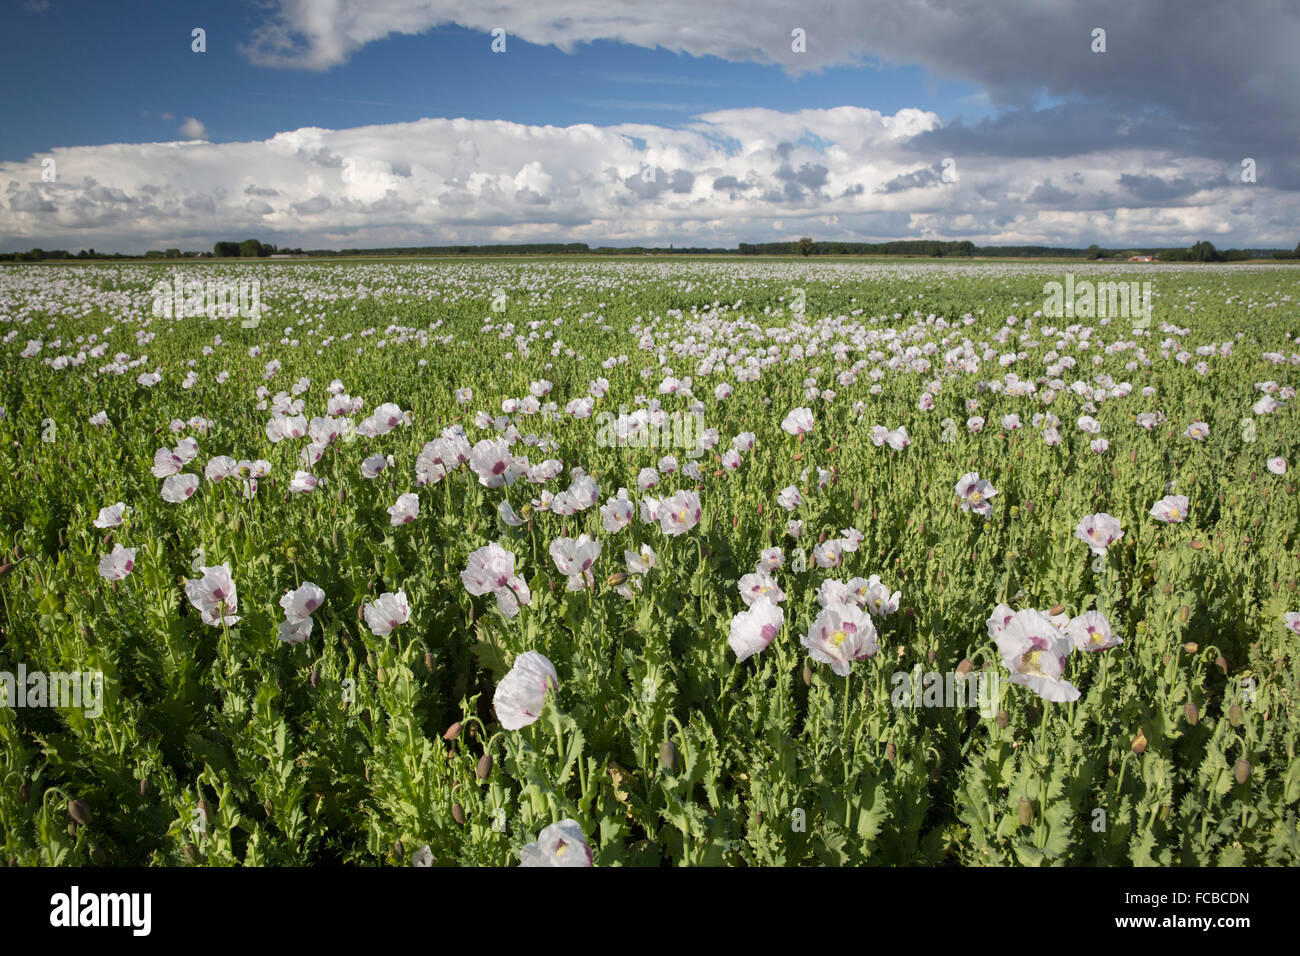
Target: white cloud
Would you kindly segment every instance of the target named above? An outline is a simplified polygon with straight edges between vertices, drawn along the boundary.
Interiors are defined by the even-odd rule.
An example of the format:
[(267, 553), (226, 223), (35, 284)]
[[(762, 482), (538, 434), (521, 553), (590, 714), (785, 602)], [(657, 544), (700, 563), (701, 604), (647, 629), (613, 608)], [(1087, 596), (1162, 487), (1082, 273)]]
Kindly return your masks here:
[[(0, 248), (89, 246), (137, 251), (171, 244), (194, 249), (247, 235), (304, 248), (485, 242), (572, 241), (724, 246), (808, 234), (821, 239), (964, 238), (980, 243), (1175, 245), (1207, 237), (1218, 244), (1294, 246), (1300, 198), (1261, 183), (1241, 185), (1233, 168), (1209, 157), (1187, 157), (1162, 149), (1095, 150), (1079, 156), (957, 156), (958, 182), (943, 181), (943, 154), (931, 142), (944, 131), (936, 114), (914, 108), (887, 115), (857, 106), (784, 112), (767, 109), (735, 109), (703, 114), (683, 129), (644, 125), (554, 127), (485, 120), (439, 119), (338, 130), (303, 127), (258, 142), (121, 144), (57, 149), (25, 162), (0, 163)], [(58, 182), (41, 182), (41, 157), (57, 160)]]
[(180, 132), (186, 139), (193, 140), (202, 140), (207, 138), (207, 131), (203, 123), (193, 117), (189, 117), (180, 125)]

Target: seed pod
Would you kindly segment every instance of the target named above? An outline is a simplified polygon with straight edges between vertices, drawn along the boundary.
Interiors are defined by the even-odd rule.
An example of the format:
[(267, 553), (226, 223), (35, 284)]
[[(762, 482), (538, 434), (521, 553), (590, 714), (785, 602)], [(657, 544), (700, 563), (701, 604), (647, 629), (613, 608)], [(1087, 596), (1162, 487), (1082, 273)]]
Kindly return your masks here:
[(659, 760), (661, 769), (667, 772), (675, 771), (677, 755), (675, 744), (671, 741), (662, 741), (659, 746)]
[(476, 769), (476, 776), (479, 781), (483, 781), (487, 779), (491, 772), (493, 764), (493, 760), (490, 753), (484, 753), (478, 762)]
[(803, 668), (802, 675), (803, 680), (806, 686), (810, 687), (813, 679), (813, 674), (809, 665), (805, 664)]
[(999, 710), (995, 717), (995, 721), (999, 729), (1005, 729), (1009, 723), (1009, 713), (1004, 710)]
[(970, 672), (973, 668), (973, 662), (968, 658), (964, 658), (956, 667), (956, 673), (960, 676), (964, 676)]
[(339, 534), (337, 530), (332, 532), (331, 539), (332, 548), (337, 552), (341, 550), (341, 543)]
[(610, 587), (616, 587), (626, 582), (628, 578), (627, 574), (623, 572), (617, 572), (608, 576), (605, 581), (605, 586)]
[(1242, 720), (1242, 714), (1241, 707), (1234, 703), (1229, 709), (1228, 714), (1229, 720), (1232, 726), (1237, 727), (1241, 726)]
[(1193, 550), (1198, 551), (1202, 550), (1204, 546), (1203, 542), (1198, 539), (1195, 539), (1190, 542), (1190, 546)]
[(310, 685), (313, 689), (317, 688), (320, 676), (320, 669), (319, 665), (315, 665), (310, 673), (309, 681)]
[(896, 748), (893, 742), (889, 742), (886, 747), (885, 754), (886, 761), (894, 761), (896, 754)]
[(1215, 663), (1226, 676), (1228, 668), (1228, 661), (1223, 657), (1221, 656), (1216, 659)]
[(183, 852), (186, 859), (191, 865), (198, 865), (200, 860), (200, 856), (196, 847), (191, 843), (186, 843), (183, 848)]
[(1250, 777), (1251, 770), (1251, 766), (1250, 762), (1244, 759), (1238, 759), (1234, 765), (1234, 777), (1238, 783), (1244, 785)]
[(459, 803), (453, 802), (451, 805), (451, 814), (456, 823), (463, 826), (465, 823), (465, 816), (463, 808)]
[(1198, 642), (1188, 642), (1184, 644), (1184, 650), (1190, 654), (1194, 654), (1198, 651), (1199, 647)]
[(84, 800), (78, 798), (69, 801), (67, 807), (69, 814), (76, 823), (82, 825), (88, 825), (91, 820), (91, 812), (89, 807)]
[(1193, 726), (1197, 725), (1199, 718), (1199, 710), (1195, 702), (1189, 700), (1186, 704), (1184, 710), (1185, 719), (1189, 725)]
[(1138, 733), (1133, 739), (1131, 743), (1132, 752), (1139, 755), (1143, 753), (1147, 747), (1148, 742), (1142, 730), (1140, 728)]
[(458, 721), (449, 726), (445, 732), (444, 731), (443, 740), (450, 741), (457, 739), (461, 732), (462, 726), (461, 722)]
[(1018, 817), (1019, 823), (1023, 826), (1028, 826), (1032, 823), (1034, 816), (1034, 810), (1031, 802), (1026, 796), (1019, 799), (1018, 808)]

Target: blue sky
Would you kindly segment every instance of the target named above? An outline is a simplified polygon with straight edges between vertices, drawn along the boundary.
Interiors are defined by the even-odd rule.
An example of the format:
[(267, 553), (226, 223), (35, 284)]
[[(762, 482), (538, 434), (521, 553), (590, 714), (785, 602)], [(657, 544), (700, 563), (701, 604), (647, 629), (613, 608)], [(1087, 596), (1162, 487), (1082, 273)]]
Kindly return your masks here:
[[(1300, 228), (1300, 118), (1292, 92), (1300, 85), (1300, 7), (1288, 0), (1258, 0), (1203, 8), (1193, 24), (1179, 0), (827, 0), (805, 7), (778, 0), (658, 0), (653, 4), (616, 4), (606, 0), (502, 0), (471, 6), (457, 0), (264, 0), (224, 3), (13, 0), (0, 15), (0, 51), (10, 83), (0, 113), (0, 248), (210, 248), (214, 240), (250, 237), (306, 249), (503, 241), (732, 246), (742, 241), (948, 239), (988, 244), (1171, 246), (1207, 239), (1220, 246), (1294, 247)], [(191, 52), (194, 27), (206, 30), (206, 53)], [(490, 33), (506, 30), (506, 52), (492, 53)]]
[[(648, 123), (675, 127), (706, 111), (761, 105), (785, 111), (855, 105), (892, 113), (909, 106), (932, 110), (945, 119), (979, 119), (991, 112), (978, 86), (943, 80), (916, 66), (839, 66), (796, 78), (777, 65), (727, 62), (715, 56), (698, 57), (604, 40), (580, 44), (570, 53), (507, 36), (505, 56), (491, 53), (491, 35), (451, 25), (413, 36), (396, 36), (365, 46), (345, 64), (324, 72), (257, 66), (241, 50), (258, 19), (253, 9), (239, 4), (151, 3), (108, 4), (81, 0), (50, 0), (47, 6), (14, 4), (0, 33), (0, 53), (11, 76), (24, 78), (33, 95), (0, 99), (0, 160), (21, 161), (49, 148), (177, 139), (184, 118), (199, 117), (213, 142), (265, 139), (281, 131), (310, 125), (336, 129), (430, 118), (504, 119), (532, 125)], [(205, 28), (207, 53), (191, 52), (191, 29)]]

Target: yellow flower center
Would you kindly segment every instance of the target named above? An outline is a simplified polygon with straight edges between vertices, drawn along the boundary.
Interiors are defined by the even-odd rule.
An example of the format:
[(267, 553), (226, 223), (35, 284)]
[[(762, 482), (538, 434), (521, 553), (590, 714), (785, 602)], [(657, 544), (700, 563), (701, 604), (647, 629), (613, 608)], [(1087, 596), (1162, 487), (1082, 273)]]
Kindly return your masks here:
[(830, 638), (830, 642), (837, 647), (841, 646), (847, 638), (847, 632), (842, 628), (835, 631)]

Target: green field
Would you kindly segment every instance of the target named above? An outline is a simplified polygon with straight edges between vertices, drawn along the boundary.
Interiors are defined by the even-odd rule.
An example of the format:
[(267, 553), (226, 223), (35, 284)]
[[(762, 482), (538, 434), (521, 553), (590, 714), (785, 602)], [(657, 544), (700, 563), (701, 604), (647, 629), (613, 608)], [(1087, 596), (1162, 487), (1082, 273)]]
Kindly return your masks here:
[[(1300, 447), (1300, 268), (642, 258), (631, 260), (471, 260), (13, 267), (0, 270), (1, 639), (0, 644), (0, 859), (21, 865), (499, 865), (586, 860), (538, 834), (571, 819), (598, 865), (1300, 864), (1300, 659), (1300, 504), (1292, 473)], [(1151, 318), (1044, 317), (1046, 282), (1151, 282)], [(201, 315), (216, 292), (232, 302), (255, 282), (260, 316)], [(1101, 557), (1075, 530), (1101, 512), (1123, 530)], [(158, 282), (209, 282), (209, 288), (160, 315)], [(54, 674), (81, 675), (82, 699), (54, 704)], [(300, 603), (281, 599), (310, 581), (321, 593), (308, 614)], [(989, 483), (979, 496), (954, 491), (971, 472)]]

